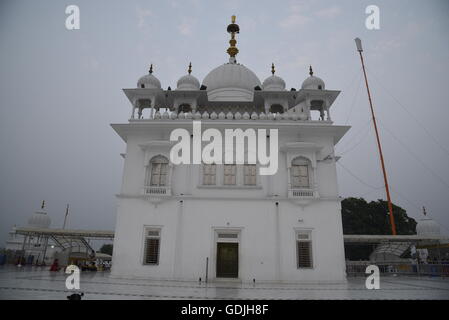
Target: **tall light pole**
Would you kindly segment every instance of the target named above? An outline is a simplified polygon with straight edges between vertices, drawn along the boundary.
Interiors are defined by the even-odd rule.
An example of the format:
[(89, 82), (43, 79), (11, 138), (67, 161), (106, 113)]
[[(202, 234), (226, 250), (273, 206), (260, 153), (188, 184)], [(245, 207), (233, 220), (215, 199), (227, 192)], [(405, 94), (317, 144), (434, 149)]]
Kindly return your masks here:
[(368, 95), (372, 118), (376, 136), (380, 159), (384, 180), (387, 199), (392, 235), (396, 235), (396, 228), (393, 214), (393, 210), (391, 200), (389, 189), (388, 181), (384, 161), (378, 130), (375, 116), (372, 101), (369, 87), (363, 58), (362, 51), (363, 51), (362, 46), (361, 40), (358, 38), (355, 39), (356, 46), (360, 56), (364, 77)]

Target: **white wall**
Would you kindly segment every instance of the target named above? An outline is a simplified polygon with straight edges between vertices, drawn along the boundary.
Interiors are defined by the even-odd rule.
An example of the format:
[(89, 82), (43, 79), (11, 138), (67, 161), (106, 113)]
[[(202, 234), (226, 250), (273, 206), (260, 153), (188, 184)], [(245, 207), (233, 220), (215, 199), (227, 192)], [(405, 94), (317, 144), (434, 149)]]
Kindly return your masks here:
[[(250, 281), (254, 278), (259, 281), (281, 280), (286, 281), (344, 281), (344, 256), (339, 203), (332, 201), (312, 203), (304, 209), (286, 200), (279, 202), (280, 249), (280, 280), (276, 271), (277, 258), (276, 227), (276, 201), (268, 200), (253, 201), (232, 199), (228, 200), (205, 200), (185, 198), (181, 200), (172, 200), (159, 204), (156, 208), (143, 199), (122, 199), (119, 211), (119, 218), (114, 246), (113, 276), (135, 276), (153, 278), (172, 278), (194, 280), (205, 276), (206, 257), (209, 257), (209, 278), (215, 278), (215, 249), (214, 228), (227, 229), (241, 229), (241, 236), (239, 246), (239, 278), (245, 281)], [(160, 259), (158, 266), (143, 265), (144, 226), (161, 226)], [(312, 230), (312, 250), (314, 267), (310, 269), (296, 269), (296, 252), (295, 229)], [(176, 260), (175, 253), (179, 253), (180, 257)], [(182, 213), (179, 213), (182, 201)]]
[[(214, 228), (235, 228), (240, 230), (239, 257), (239, 278), (244, 281), (262, 281), (339, 282), (345, 280), (344, 248), (335, 161), (321, 161), (334, 150), (333, 136), (324, 133), (316, 135), (280, 130), (279, 147), (284, 146), (286, 142), (310, 142), (319, 147), (314, 155), (317, 159), (315, 175), (320, 197), (308, 203), (298, 203), (288, 197), (286, 151), (279, 150), (279, 166), (277, 174), (271, 177), (261, 176), (258, 188), (215, 188), (199, 187), (200, 165), (174, 166), (172, 174), (172, 196), (155, 205), (142, 195), (145, 173), (145, 152), (168, 155), (169, 148), (158, 147), (145, 151), (139, 145), (156, 140), (168, 140), (170, 127), (131, 132), (128, 136), (123, 185), (119, 199), (112, 271), (112, 276), (196, 280), (205, 277), (206, 257), (209, 257), (209, 279), (215, 278), (215, 248)], [(143, 264), (144, 226), (161, 226), (160, 259), (157, 266)], [(297, 269), (295, 229), (312, 230), (313, 269)], [(279, 220), (277, 225), (276, 201), (278, 202)], [(279, 224), (279, 244), (276, 230)]]

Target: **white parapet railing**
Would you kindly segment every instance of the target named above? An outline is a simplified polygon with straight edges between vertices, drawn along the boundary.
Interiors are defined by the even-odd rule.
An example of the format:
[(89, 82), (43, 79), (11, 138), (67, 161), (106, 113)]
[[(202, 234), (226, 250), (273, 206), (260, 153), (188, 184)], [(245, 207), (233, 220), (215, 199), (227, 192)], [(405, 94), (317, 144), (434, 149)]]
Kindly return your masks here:
[(239, 112), (223, 110), (216, 110), (218, 111), (188, 112), (182, 112), (178, 113), (170, 111), (165, 111), (163, 112), (157, 111), (153, 113), (148, 117), (139, 116), (138, 118), (132, 115), (130, 120), (134, 121), (141, 120), (183, 120), (187, 119), (196, 120), (256, 120), (279, 121), (319, 122), (322, 123), (333, 123), (329, 117), (325, 120), (317, 119), (312, 119), (307, 113), (286, 112), (282, 113), (262, 112)]
[(293, 189), (290, 189), (289, 192), (289, 197), (294, 198), (311, 198), (315, 197), (315, 191), (314, 189), (306, 188), (297, 188)]
[(145, 186), (143, 189), (143, 194), (145, 195), (164, 196), (170, 196), (171, 194), (171, 188), (167, 186)]

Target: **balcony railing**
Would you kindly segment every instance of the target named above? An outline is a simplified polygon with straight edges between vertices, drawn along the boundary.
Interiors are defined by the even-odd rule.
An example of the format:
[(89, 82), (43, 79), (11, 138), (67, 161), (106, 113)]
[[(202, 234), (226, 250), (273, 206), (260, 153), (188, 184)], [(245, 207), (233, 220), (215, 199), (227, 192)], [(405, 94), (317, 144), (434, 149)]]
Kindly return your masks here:
[(289, 190), (289, 197), (294, 198), (312, 198), (316, 196), (315, 191), (314, 189), (306, 188), (295, 188)]
[(146, 186), (143, 188), (143, 192), (145, 195), (162, 196), (169, 196), (171, 195), (171, 191), (170, 187), (166, 186)]

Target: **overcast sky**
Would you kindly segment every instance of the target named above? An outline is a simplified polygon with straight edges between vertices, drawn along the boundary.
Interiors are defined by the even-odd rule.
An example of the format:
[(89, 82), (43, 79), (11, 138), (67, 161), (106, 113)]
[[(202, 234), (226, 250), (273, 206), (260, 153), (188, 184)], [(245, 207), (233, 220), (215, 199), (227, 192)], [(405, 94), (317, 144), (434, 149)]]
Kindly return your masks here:
[[(237, 59), (256, 73), (261, 80), (270, 75), (271, 62), (276, 64), (277, 75), (283, 77), (289, 87), (297, 88), (308, 75), (309, 63), (314, 67), (315, 74), (324, 80), (328, 89), (343, 90), (330, 110), (335, 124), (348, 124), (353, 127), (337, 147), (337, 154), (342, 154), (341, 162), (357, 179), (339, 165), (338, 173), (341, 196), (359, 196), (371, 199), (385, 198), (380, 167), (365, 89), (362, 82), (360, 62), (352, 39), (362, 37), (374, 103), (378, 118), (394, 203), (406, 209), (413, 218), (421, 218), (421, 206), (426, 206), (428, 214), (440, 224), (443, 232), (449, 234), (448, 200), (449, 196), (449, 94), (447, 78), (449, 74), (449, 1), (214, 1), (2, 1), (0, 7), (0, 248), (13, 224), (23, 225), (45, 198), (53, 227), (62, 227), (66, 202), (71, 204), (68, 228), (114, 229), (116, 213), (116, 195), (120, 189), (123, 161), (119, 154), (125, 150), (125, 144), (110, 127), (110, 123), (126, 122), (130, 114), (130, 104), (121, 89), (135, 87), (139, 77), (146, 74), (150, 63), (154, 63), (154, 75), (160, 79), (163, 88), (176, 87), (176, 81), (186, 73), (188, 62), (192, 62), (194, 75), (202, 80), (210, 70), (227, 61), (228, 34), (225, 29), (233, 13), (242, 32), (237, 36), (239, 52)], [(65, 28), (65, 7), (71, 4), (79, 5), (82, 28), (70, 31)], [(367, 30), (365, 8), (373, 4), (380, 8), (380, 30)]]

